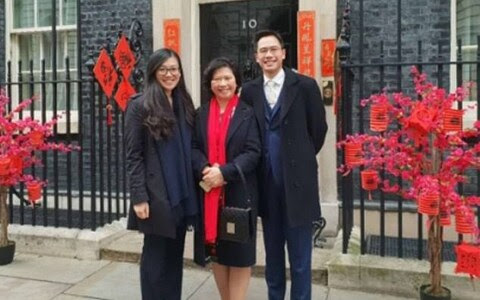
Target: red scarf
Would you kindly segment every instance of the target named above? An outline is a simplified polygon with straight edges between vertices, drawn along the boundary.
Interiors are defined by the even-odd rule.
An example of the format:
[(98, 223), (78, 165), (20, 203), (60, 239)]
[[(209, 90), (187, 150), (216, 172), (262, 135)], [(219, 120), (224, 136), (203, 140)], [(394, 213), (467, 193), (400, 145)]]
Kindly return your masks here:
[[(224, 165), (226, 162), (226, 141), (229, 125), (235, 109), (238, 103), (238, 96), (236, 95), (230, 99), (224, 112), (222, 119), (220, 113), (220, 107), (216, 98), (211, 98), (209, 109), (207, 140), (208, 140), (208, 160), (211, 165), (215, 164)], [(212, 244), (216, 243), (217, 233), (218, 213), (220, 205), (220, 200), (223, 190), (222, 186), (212, 189), (205, 194), (204, 214), (205, 230), (205, 240), (207, 244)]]

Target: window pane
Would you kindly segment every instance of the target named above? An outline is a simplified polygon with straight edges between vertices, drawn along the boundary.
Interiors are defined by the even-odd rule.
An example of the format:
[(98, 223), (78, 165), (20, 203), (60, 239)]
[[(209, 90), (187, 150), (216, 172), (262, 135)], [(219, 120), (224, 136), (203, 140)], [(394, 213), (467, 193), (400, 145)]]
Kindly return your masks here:
[(457, 0), (457, 38), (462, 40), (462, 45), (472, 45), (477, 44), (477, 36), (480, 35), (480, 1), (476, 0)]
[(63, 2), (63, 25), (72, 25), (76, 24), (76, 0), (62, 0)]
[(14, 20), (13, 24), (14, 28), (34, 27), (34, 0), (15, 0), (13, 10), (14, 8)]
[(30, 35), (18, 35), (18, 41), (19, 57), (22, 64), (22, 70), (29, 70), (29, 63), (32, 59), (34, 63), (34, 69), (39, 71), (40, 67), (40, 42), (39, 35), (35, 34)]
[[(53, 46), (51, 32), (42, 33), (43, 45), (43, 53), (46, 63), (46, 69), (52, 69), (52, 44)], [(61, 69), (64, 68), (65, 50), (65, 37), (66, 33), (57, 32), (57, 54), (56, 52), (57, 60), (57, 69)]]
[(67, 33), (67, 54), (69, 58), (70, 66), (72, 68), (76, 68), (77, 64), (77, 57), (76, 53), (77, 49), (77, 35), (75, 31), (73, 31)]
[[(477, 78), (477, 65), (475, 64), (464, 64), (463, 67), (463, 76), (464, 82), (472, 82), (476, 83)], [(466, 60), (467, 61), (474, 61), (476, 60), (477, 50), (475, 49), (464, 49), (462, 53), (462, 59)], [(475, 85), (470, 89), (470, 94), (467, 100), (472, 101), (476, 101), (477, 89), (478, 88), (475, 83)]]
[[(52, 24), (52, 1), (50, 0), (37, 0), (38, 16), (38, 26), (51, 26)], [(58, 26), (58, 20), (59, 10), (58, 3), (57, 1), (56, 14), (57, 18), (56, 19), (56, 23)]]

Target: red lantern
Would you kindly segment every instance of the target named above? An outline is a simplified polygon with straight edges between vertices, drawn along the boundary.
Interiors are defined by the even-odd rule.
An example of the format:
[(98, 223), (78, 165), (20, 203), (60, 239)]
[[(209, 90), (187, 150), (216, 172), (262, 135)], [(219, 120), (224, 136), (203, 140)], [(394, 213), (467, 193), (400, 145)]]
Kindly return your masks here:
[(451, 225), (451, 215), (447, 208), (443, 206), (441, 206), (440, 211), (440, 224), (443, 226), (447, 226)]
[(445, 131), (450, 132), (457, 132), (462, 130), (463, 128), (463, 110), (448, 109), (444, 111), (443, 118), (443, 127)]
[(471, 212), (466, 211), (458, 209), (457, 209), (455, 213), (456, 229), (457, 232), (461, 234), (470, 234), (474, 232), (474, 227), (472, 223), (473, 217), (470, 216)]
[(21, 156), (19, 155), (12, 155), (11, 157), (10, 155), (11, 162), (11, 166), (12, 172), (19, 175), (22, 174), (23, 168), (23, 160)]
[(480, 247), (469, 244), (463, 243), (462, 244), (455, 246), (455, 250), (457, 259), (457, 264), (455, 270), (456, 273), (466, 273), (472, 276), (480, 277)]
[(363, 170), (365, 171), (361, 171), (361, 184), (362, 188), (368, 191), (370, 191), (374, 190), (378, 188), (378, 172), (374, 170)]
[(0, 156), (0, 176), (5, 176), (9, 174), (11, 161), (10, 157), (6, 156)]
[(386, 130), (388, 126), (389, 119), (388, 118), (387, 110), (387, 106), (383, 104), (375, 104), (371, 106), (370, 113), (370, 127), (371, 131), (378, 132), (382, 132)]
[(433, 192), (435, 193), (421, 193), (418, 199), (418, 212), (422, 214), (426, 214), (428, 215), (435, 216), (439, 214), (439, 204), (440, 196), (438, 192)]
[(38, 146), (42, 145), (44, 141), (44, 137), (43, 132), (39, 131), (33, 131), (29, 133), (29, 135), (30, 141), (33, 146)]
[(42, 191), (42, 185), (40, 182), (36, 181), (31, 181), (33, 182), (28, 182), (26, 183), (28, 194), (29, 201), (33, 204), (37, 202), (41, 197)]
[(357, 166), (362, 164), (362, 144), (360, 143), (352, 143), (350, 142), (345, 144), (345, 161), (347, 165), (352, 166)]

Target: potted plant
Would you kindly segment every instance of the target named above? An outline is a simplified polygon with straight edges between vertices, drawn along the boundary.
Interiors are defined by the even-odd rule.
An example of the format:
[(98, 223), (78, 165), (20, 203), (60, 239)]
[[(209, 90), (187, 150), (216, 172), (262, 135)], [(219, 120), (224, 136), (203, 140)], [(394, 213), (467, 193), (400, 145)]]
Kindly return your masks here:
[[(430, 283), (420, 288), (421, 299), (451, 299), (450, 291), (442, 285), (441, 278), (443, 227), (451, 225), (451, 215), (455, 216), (457, 232), (471, 235), (476, 239), (478, 232), (472, 207), (480, 204), (480, 198), (476, 196), (464, 196), (458, 193), (458, 185), (467, 182), (466, 170), (480, 168), (480, 122), (477, 121), (471, 129), (463, 130), (462, 110), (453, 109), (456, 103), (462, 101), (467, 96), (468, 86), (459, 88), (451, 94), (427, 81), (425, 75), (412, 68), (417, 99), (413, 99), (401, 93), (388, 94), (384, 91), (360, 102), (362, 106), (370, 105), (370, 133), (351, 135), (338, 143), (338, 147), (345, 149), (345, 163), (338, 168), (345, 176), (355, 168), (363, 167), (360, 172), (362, 188), (370, 192), (380, 187), (384, 192), (400, 194), (402, 198), (417, 201), (418, 212), (427, 216), (428, 238), (428, 258), (430, 262)], [(456, 247), (457, 257), (457, 272), (464, 272), (474, 276), (480, 276), (480, 247), (472, 243), (462, 243)], [(399, 185), (399, 177), (403, 183)]]
[(28, 197), (28, 201), (33, 205), (41, 199), (42, 188), (47, 183), (35, 178), (27, 172), (28, 168), (34, 165), (41, 165), (41, 160), (37, 158), (38, 152), (52, 150), (66, 152), (79, 148), (72, 146), (68, 146), (61, 143), (54, 143), (49, 141), (49, 137), (53, 135), (53, 127), (56, 122), (55, 118), (44, 124), (29, 117), (19, 119), (18, 114), (26, 108), (32, 103), (33, 99), (28, 99), (23, 101), (16, 107), (9, 112), (7, 106), (10, 100), (3, 91), (0, 91), (0, 265), (9, 264), (13, 259), (16, 244), (8, 239), (8, 230), (9, 218), (7, 202), (8, 193), (10, 188), (19, 184), (22, 184), (26, 186)]

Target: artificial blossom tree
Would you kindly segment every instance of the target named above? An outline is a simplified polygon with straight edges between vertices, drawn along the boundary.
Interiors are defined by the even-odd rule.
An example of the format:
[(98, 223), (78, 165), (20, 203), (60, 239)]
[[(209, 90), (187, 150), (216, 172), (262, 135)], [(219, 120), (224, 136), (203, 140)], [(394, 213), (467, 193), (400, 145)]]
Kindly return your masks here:
[(42, 165), (41, 159), (37, 156), (39, 152), (52, 150), (56, 151), (67, 152), (79, 149), (77, 147), (49, 141), (53, 134), (53, 129), (57, 121), (56, 117), (43, 124), (24, 113), (24, 117), (20, 118), (18, 114), (31, 105), (34, 99), (29, 99), (25, 100), (9, 111), (8, 106), (10, 100), (3, 91), (0, 91), (0, 248), (9, 245), (8, 234), (8, 230), (9, 218), (7, 200), (8, 193), (10, 188), (23, 183), (26, 186), (28, 194), (28, 200), (32, 205), (38, 202), (41, 198), (42, 190), (46, 183), (46, 181), (38, 179), (28, 173), (29, 168), (35, 165)]
[(470, 169), (480, 169), (480, 122), (476, 122), (472, 128), (463, 130), (463, 110), (453, 108), (467, 97), (468, 86), (458, 88), (451, 94), (427, 81), (425, 76), (412, 67), (412, 72), (417, 98), (413, 99), (402, 93), (389, 94), (385, 92), (373, 95), (361, 101), (361, 106), (370, 106), (370, 133), (350, 135), (338, 143), (338, 147), (344, 149), (345, 163), (339, 167), (339, 171), (346, 176), (352, 169), (361, 167), (360, 175), (362, 188), (370, 192), (378, 188), (388, 193), (400, 194), (404, 199), (417, 201), (418, 212), (427, 216), (426, 225), (428, 229), (428, 258), (430, 262), (430, 285), (427, 292), (432, 295), (441, 295), (447, 292), (442, 286), (441, 278), (443, 227), (451, 225), (451, 215), (455, 215), (455, 228), (458, 233), (471, 235), (470, 244), (462, 243), (456, 247), (457, 257), (457, 272), (464, 272), (474, 276), (480, 276), (480, 249), (477, 245), (478, 231), (475, 220), (474, 207), (480, 205), (480, 196), (465, 196), (459, 193), (459, 185), (467, 183), (470, 178), (464, 174)]

